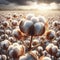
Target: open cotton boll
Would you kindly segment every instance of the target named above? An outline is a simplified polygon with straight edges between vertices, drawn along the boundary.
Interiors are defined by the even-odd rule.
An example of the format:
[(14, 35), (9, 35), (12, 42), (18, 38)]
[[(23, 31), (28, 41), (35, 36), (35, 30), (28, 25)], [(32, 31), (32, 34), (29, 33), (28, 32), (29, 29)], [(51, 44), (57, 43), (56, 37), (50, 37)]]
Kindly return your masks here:
[(60, 58), (60, 50), (59, 48), (56, 54), (57, 59), (59, 56)]
[(35, 39), (32, 41), (32, 45), (34, 46), (38, 44), (39, 44), (39, 40)]
[(8, 35), (10, 35), (12, 31), (8, 29), (4, 32)]
[(56, 55), (57, 51), (58, 51), (58, 47), (56, 46), (54, 46), (50, 49), (52, 49), (52, 54), (55, 55)]
[(33, 23), (37, 23), (38, 22), (38, 18), (36, 17), (32, 17), (31, 20)]
[(14, 29), (12, 33), (13, 36), (17, 39), (21, 39), (22, 34), (21, 33), (19, 29)]
[(21, 46), (13, 46), (13, 48), (9, 50), (9, 56), (13, 58), (18, 58), (18, 57), (23, 55), (25, 53), (25, 49), (23, 45), (19, 45)]
[(7, 56), (2, 54), (1, 56), (0, 54), (0, 60), (7, 60)]
[(39, 60), (50, 60), (52, 59), (46, 56), (42, 56), (42, 58), (41, 56)]
[(35, 30), (35, 35), (43, 35), (45, 31), (45, 27), (43, 23), (39, 22), (34, 24)]
[(28, 53), (26, 54), (25, 55), (20, 57), (19, 60), (37, 60), (37, 59)]
[(37, 51), (40, 53), (42, 53), (43, 49), (43, 47), (39, 46), (38, 48), (37, 46)]
[(39, 16), (37, 17), (39, 22), (41, 22), (45, 24), (47, 21), (44, 16)]
[(18, 46), (20, 45), (16, 42), (12, 44), (14, 45), (12, 46)]
[(17, 18), (18, 16), (17, 12), (16, 14), (15, 12), (12, 16), (14, 17), (12, 18)]
[(16, 20), (12, 20), (12, 26), (17, 26), (18, 25), (18, 21)]
[(9, 49), (8, 48), (11, 44), (11, 42), (7, 40), (5, 40), (1, 42), (1, 48), (5, 50)]
[(41, 60), (51, 60), (51, 58), (47, 57), (45, 57)]
[(49, 53), (53, 52), (52, 51), (52, 47), (55, 45), (53, 44), (48, 44), (46, 47), (46, 51)]
[(33, 57), (36, 59), (34, 60), (38, 60), (38, 51), (34, 50), (32, 50), (32, 52), (31, 50), (29, 54)]
[(55, 27), (59, 26), (58, 25), (58, 21), (54, 21), (52, 25)]
[(32, 17), (34, 17), (34, 14), (27, 14), (26, 17), (27, 20), (31, 20)]
[(55, 37), (55, 31), (53, 30), (49, 30), (46, 34), (46, 39), (51, 40)]
[(5, 28), (9, 26), (9, 22), (7, 21), (3, 21), (2, 24)]
[(15, 58), (19, 57), (19, 49), (17, 47), (19, 46), (15, 47), (12, 47), (14, 48), (9, 51), (9, 56), (13, 58)]
[(24, 31), (26, 33), (28, 33), (29, 29), (33, 24), (33, 22), (31, 21), (27, 21), (29, 20), (25, 21), (23, 25)]

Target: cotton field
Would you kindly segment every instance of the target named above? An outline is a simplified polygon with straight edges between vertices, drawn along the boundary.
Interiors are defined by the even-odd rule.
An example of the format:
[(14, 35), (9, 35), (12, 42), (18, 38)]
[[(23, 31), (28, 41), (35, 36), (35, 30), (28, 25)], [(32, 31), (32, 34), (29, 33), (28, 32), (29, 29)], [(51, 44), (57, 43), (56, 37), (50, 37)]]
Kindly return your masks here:
[(26, 10), (27, 11), (23, 10), (25, 11), (20, 10), (22, 11), (0, 11), (0, 60), (60, 60), (60, 11), (54, 11), (48, 10), (49, 11), (44, 11), (36, 10), (38, 11), (34, 10), (36, 11)]

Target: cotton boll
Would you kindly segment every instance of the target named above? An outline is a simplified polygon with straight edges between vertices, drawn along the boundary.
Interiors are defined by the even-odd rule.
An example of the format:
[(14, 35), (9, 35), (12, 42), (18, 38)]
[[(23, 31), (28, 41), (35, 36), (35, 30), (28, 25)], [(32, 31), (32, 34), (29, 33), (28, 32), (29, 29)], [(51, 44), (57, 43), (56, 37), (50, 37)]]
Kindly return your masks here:
[(32, 42), (33, 47), (34, 46), (40, 43), (39, 42), (37, 39), (36, 40), (35, 38)]
[(8, 39), (8, 35), (6, 34), (2, 34), (1, 37), (1, 39), (6, 40), (4, 39)]
[(56, 36), (59, 37), (60, 35), (60, 31), (57, 31)]
[(17, 26), (18, 25), (18, 21), (16, 20), (12, 20), (12, 26)]
[(42, 52), (43, 56), (47, 56), (48, 52), (45, 50), (43, 51)]
[(58, 23), (58, 21), (54, 21), (52, 25), (55, 27), (57, 27)]
[(34, 57), (28, 53), (24, 55), (19, 58), (19, 60), (37, 60), (36, 57)]
[(10, 51), (9, 52), (9, 56), (13, 58), (15, 58), (19, 57), (19, 49), (15, 47)]
[(11, 44), (11, 42), (7, 40), (5, 40), (1, 42), (1, 48), (5, 50), (9, 49), (8, 48)]
[(56, 59), (59, 60), (60, 60), (60, 56), (59, 58)]
[(51, 42), (55, 45), (58, 45), (58, 42), (55, 40)]
[(27, 20), (24, 22), (19, 23), (22, 25), (19, 26), (21, 31), (27, 35), (33, 35), (34, 33), (34, 29), (33, 22), (28, 20)]
[(37, 46), (37, 51), (40, 53), (44, 52), (43, 51), (43, 47), (39, 46), (38, 48)]
[(31, 21), (25, 21), (23, 26), (25, 31), (25, 33), (27, 33), (29, 29), (33, 24), (33, 22)]
[(9, 22), (7, 21), (3, 21), (2, 24), (5, 28), (9, 26)]
[(55, 35), (55, 31), (51, 30), (49, 30), (46, 34), (46, 39), (50, 40), (54, 39)]
[(14, 43), (16, 39), (13, 38), (15, 37), (9, 37), (9, 41), (13, 43), (13, 41)]
[(32, 51), (30, 51), (29, 54), (33, 57), (34, 57), (35, 60), (38, 60), (38, 51), (34, 50)]
[(52, 59), (48, 57), (44, 57), (43, 60), (50, 60)]
[(13, 16), (13, 18), (17, 18), (18, 17), (17, 13), (15, 13), (11, 16)]
[(21, 39), (21, 35), (22, 35), (19, 29), (14, 29), (12, 33), (15, 38), (17, 39)]
[(20, 45), (16, 42), (12, 44), (14, 45), (12, 46), (18, 46)]
[(40, 16), (37, 17), (39, 22), (41, 22), (45, 24), (47, 21), (45, 18), (46, 17)]
[(8, 29), (4, 32), (8, 35), (12, 34), (11, 33), (11, 30)]
[(34, 24), (35, 30), (35, 35), (43, 35), (45, 32), (45, 27), (43, 23), (39, 22), (40, 23), (36, 23)]
[(13, 48), (10, 48), (9, 52), (9, 56), (13, 58), (18, 58), (18, 57), (23, 55), (25, 53), (25, 49), (23, 45), (19, 45), (21, 46), (13, 46)]
[(3, 29), (0, 29), (0, 36), (5, 33)]
[(46, 50), (50, 55), (52, 52), (52, 47), (55, 45), (52, 44), (50, 44), (46, 46)]
[(7, 60), (7, 56), (5, 55), (0, 55), (0, 60)]
[(27, 14), (26, 17), (27, 20), (31, 20), (32, 17), (34, 17), (34, 14)]
[(51, 58), (44, 56), (42, 56), (42, 58), (41, 56), (39, 60), (51, 60)]
[(52, 54), (55, 56), (58, 50), (58, 47), (56, 46), (54, 46), (50, 49), (52, 49)]
[(56, 57), (59, 58), (60, 56), (60, 50), (59, 48), (56, 54)]
[(37, 17), (32, 17), (31, 20), (34, 24), (38, 22), (38, 21)]
[(28, 40), (23, 41), (27, 44), (28, 47), (30, 45), (30, 41)]

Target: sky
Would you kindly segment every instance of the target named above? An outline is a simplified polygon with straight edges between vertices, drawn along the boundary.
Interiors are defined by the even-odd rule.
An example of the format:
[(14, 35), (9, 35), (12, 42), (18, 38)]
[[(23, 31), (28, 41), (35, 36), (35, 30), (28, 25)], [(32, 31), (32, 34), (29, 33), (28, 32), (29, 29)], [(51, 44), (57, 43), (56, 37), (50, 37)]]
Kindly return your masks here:
[(59, 9), (60, 7), (60, 0), (0, 0), (0, 8), (7, 8), (19, 6), (24, 6), (29, 5), (33, 5), (34, 2), (38, 3), (36, 4), (44, 3), (48, 4), (55, 3), (55, 6), (56, 4)]

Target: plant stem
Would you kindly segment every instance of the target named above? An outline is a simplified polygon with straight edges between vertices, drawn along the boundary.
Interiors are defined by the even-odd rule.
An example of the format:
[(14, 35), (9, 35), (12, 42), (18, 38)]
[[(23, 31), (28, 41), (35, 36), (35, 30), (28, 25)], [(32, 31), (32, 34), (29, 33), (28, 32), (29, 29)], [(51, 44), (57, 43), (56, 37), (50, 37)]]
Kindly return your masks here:
[(32, 48), (32, 40), (33, 36), (31, 36), (30, 44), (28, 50), (29, 48), (29, 52)]

